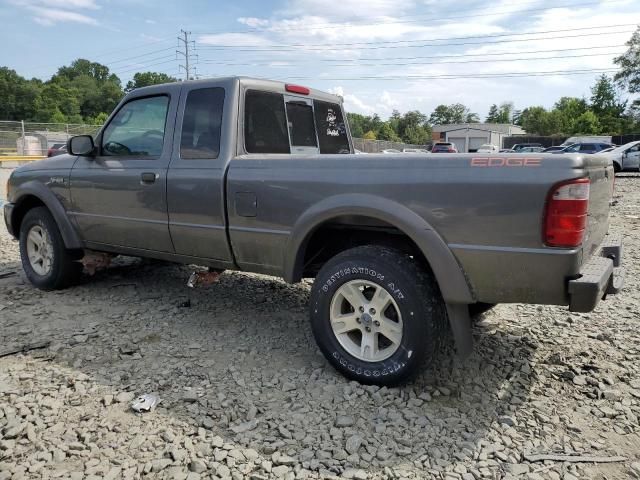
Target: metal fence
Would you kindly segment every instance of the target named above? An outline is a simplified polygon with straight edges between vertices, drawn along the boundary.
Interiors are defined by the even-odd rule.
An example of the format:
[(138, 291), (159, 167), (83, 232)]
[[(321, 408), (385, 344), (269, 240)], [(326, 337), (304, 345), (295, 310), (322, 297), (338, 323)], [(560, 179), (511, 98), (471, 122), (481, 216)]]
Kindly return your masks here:
[(48, 149), (57, 144), (64, 144), (71, 136), (85, 134), (95, 135), (101, 126), (97, 125), (52, 123), (38, 123), (19, 121), (0, 121), (0, 156), (46, 156)]

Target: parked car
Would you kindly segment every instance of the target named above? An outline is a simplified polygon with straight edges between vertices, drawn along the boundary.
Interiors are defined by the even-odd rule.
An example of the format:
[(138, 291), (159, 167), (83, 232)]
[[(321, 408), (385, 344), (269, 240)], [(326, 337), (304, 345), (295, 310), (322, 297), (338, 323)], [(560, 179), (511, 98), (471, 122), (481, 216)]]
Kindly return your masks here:
[(402, 153), (417, 153), (421, 154), (425, 153), (429, 153), (429, 151), (425, 149), (413, 148), (403, 148)]
[(512, 149), (516, 152), (523, 148), (532, 147), (540, 147), (544, 148), (542, 144), (538, 143), (520, 143), (513, 145)]
[(557, 146), (553, 146), (545, 148), (543, 151), (543, 153), (551, 153), (563, 150), (567, 146), (558, 145)]
[(607, 143), (576, 143), (566, 147), (561, 150), (555, 151), (550, 153), (558, 154), (567, 153), (575, 153), (592, 154), (597, 153), (602, 150), (607, 149), (612, 147), (612, 145)]
[(454, 143), (448, 142), (436, 142), (433, 146), (431, 153), (458, 153), (458, 151)]
[(640, 171), (640, 141), (634, 141), (618, 147), (613, 148), (609, 151), (602, 151), (598, 153), (612, 160), (615, 172), (628, 171)]
[(67, 153), (67, 147), (66, 143), (55, 143), (48, 149), (47, 153), (47, 157), (51, 157)]
[(499, 153), (517, 153), (512, 149), (500, 149)]
[(382, 152), (384, 154), (397, 154), (402, 153), (400, 150), (391, 148), (392, 149), (383, 149)]
[[(3, 208), (8, 233), (18, 238), (25, 278), (39, 289), (50, 290), (71, 286), (83, 271), (82, 256), (130, 255), (204, 266), (214, 271), (241, 270), (282, 277), (290, 283), (313, 277), (309, 305), (311, 328), (321, 351), (331, 365), (348, 377), (368, 384), (393, 385), (435, 361), (440, 336), (452, 332), (460, 355), (470, 354), (473, 341), (469, 308), (502, 302), (565, 305), (575, 312), (590, 312), (604, 296), (620, 289), (621, 237), (607, 236), (614, 167), (605, 156), (493, 156), (455, 155), (427, 162), (419, 155), (355, 155), (340, 97), (301, 86), (239, 76), (156, 85), (133, 90), (124, 97), (95, 138), (85, 135), (70, 138), (68, 153), (15, 168), (8, 181), (8, 201)], [(175, 299), (158, 298), (157, 302), (175, 308)]]
[(498, 146), (489, 144), (483, 144), (478, 148), (476, 152), (479, 153), (498, 153), (500, 152), (500, 148)]
[(528, 147), (523, 147), (516, 151), (516, 153), (541, 153), (545, 151), (544, 147), (530, 146)]
[(589, 136), (575, 136), (567, 138), (561, 145), (563, 146), (567, 146), (578, 143), (599, 143), (612, 144), (612, 136), (591, 135)]

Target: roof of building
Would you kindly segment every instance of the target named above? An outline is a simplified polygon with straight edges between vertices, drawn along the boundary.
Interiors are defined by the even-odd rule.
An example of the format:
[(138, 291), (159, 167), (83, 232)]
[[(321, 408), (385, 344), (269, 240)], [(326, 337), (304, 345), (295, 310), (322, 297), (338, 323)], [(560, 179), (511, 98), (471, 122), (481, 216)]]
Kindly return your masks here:
[(486, 123), (465, 123), (463, 124), (455, 124), (435, 125), (431, 128), (433, 132), (450, 132), (460, 130), (475, 130), (496, 132), (506, 134), (526, 134), (525, 130), (518, 126), (510, 124)]

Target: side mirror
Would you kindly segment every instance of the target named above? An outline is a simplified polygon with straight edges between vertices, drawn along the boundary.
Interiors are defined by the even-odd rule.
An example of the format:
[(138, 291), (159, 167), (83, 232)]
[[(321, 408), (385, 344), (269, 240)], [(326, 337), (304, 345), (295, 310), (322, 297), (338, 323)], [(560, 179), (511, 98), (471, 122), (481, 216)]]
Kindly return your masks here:
[(88, 135), (81, 135), (72, 137), (68, 140), (67, 147), (68, 153), (72, 155), (85, 156), (93, 156), (95, 152), (95, 147), (94, 142), (92, 136)]

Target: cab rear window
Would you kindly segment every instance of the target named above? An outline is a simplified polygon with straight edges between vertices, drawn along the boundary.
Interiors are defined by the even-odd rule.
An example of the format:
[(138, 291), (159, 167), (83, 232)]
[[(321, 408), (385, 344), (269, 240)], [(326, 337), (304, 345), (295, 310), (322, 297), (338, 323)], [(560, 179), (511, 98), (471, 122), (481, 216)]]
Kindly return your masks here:
[(327, 154), (350, 153), (350, 147), (345, 122), (340, 104), (315, 100), (307, 98), (262, 91), (250, 90), (246, 92), (244, 124), (245, 146), (247, 153), (273, 153), (280, 154), (293, 152), (307, 154)]

